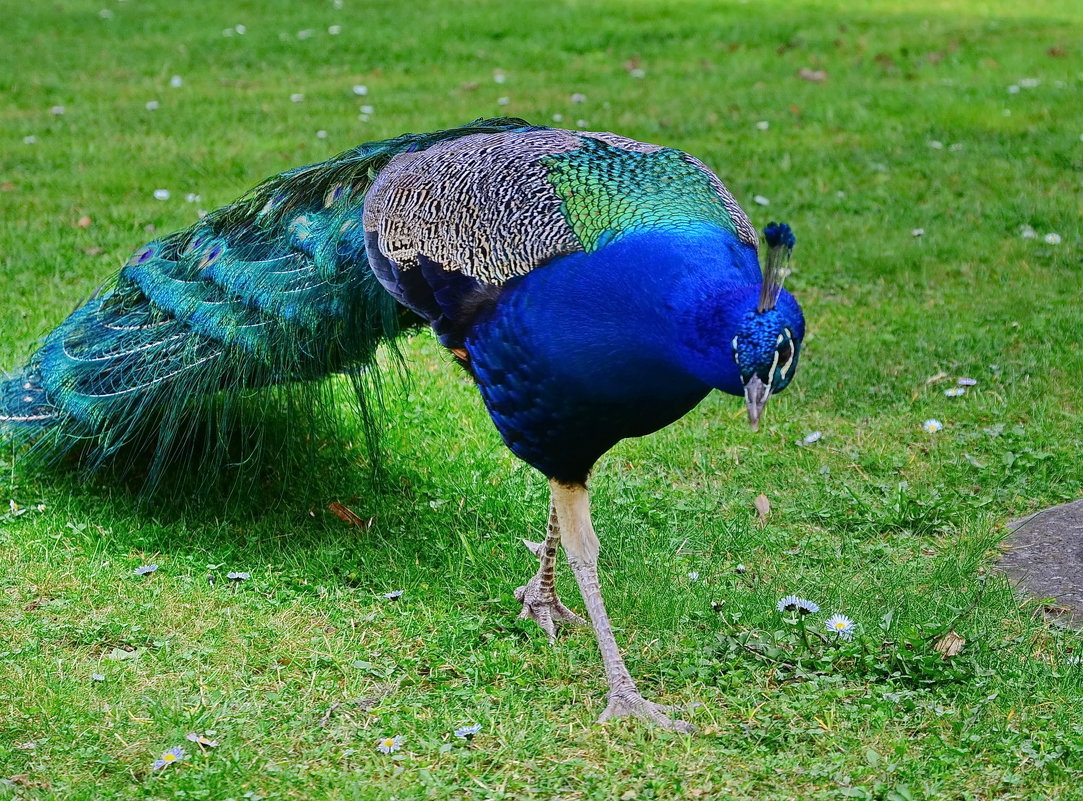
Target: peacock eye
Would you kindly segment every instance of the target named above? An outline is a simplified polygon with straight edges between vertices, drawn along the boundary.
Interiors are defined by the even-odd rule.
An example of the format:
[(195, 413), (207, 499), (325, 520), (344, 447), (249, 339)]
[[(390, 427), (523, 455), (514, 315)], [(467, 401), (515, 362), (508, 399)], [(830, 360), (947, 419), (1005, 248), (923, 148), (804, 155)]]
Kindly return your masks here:
[(777, 350), (780, 364), (785, 365), (792, 359), (793, 353), (793, 348), (792, 343), (788, 340), (786, 340), (777, 347)]

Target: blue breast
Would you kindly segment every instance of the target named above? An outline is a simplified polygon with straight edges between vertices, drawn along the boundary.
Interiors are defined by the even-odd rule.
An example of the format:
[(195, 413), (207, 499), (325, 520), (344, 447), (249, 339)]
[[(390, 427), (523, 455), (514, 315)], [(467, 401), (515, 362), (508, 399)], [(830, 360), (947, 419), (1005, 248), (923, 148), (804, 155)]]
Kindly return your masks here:
[(690, 370), (682, 343), (688, 320), (695, 316), (693, 305), (718, 296), (722, 288), (744, 286), (759, 279), (754, 250), (739, 244), (731, 234), (712, 228), (668, 233), (649, 232), (625, 236), (598, 251), (565, 256), (507, 283), (497, 302), (476, 319), (466, 339), (471, 369), (494, 422), (511, 450), (550, 477), (571, 482), (584, 481), (595, 461), (621, 438), (649, 434), (681, 417), (697, 404), (712, 388)]

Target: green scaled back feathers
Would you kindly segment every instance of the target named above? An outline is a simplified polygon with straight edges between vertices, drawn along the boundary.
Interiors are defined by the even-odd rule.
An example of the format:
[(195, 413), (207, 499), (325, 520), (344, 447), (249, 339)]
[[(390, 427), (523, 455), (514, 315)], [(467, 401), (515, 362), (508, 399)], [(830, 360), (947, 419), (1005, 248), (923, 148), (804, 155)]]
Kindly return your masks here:
[(111, 287), (74, 312), (42, 342), (25, 367), (0, 382), (0, 425), (6, 438), (33, 443), (29, 457), (47, 463), (75, 454), (86, 467), (95, 469), (132, 447), (152, 454), (145, 487), (153, 489), (166, 466), (187, 461), (207, 468), (208, 450), (223, 454), (225, 433), (243, 406), (285, 406), (286, 418), (304, 431), (332, 394), (325, 383), (308, 383), (338, 371), (350, 375), (372, 446), (376, 429), (371, 410), (379, 390), (374, 368), (376, 349), (414, 322), (379, 285), (368, 266), (361, 222), (363, 197), (375, 176), (394, 155), (463, 136), (528, 128), (520, 119), (493, 119), (434, 133), (410, 135), (360, 146), (323, 163), (292, 170), (268, 180), (231, 205), (213, 212), (191, 228), (154, 241), (136, 251)]

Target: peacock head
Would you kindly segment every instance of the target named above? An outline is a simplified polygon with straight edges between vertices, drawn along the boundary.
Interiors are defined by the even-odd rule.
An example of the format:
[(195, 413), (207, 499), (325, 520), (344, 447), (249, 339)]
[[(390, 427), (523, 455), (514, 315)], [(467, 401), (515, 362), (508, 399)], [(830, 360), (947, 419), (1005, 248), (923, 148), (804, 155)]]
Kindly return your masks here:
[(804, 323), (800, 308), (792, 296), (782, 290), (782, 282), (786, 276), (785, 266), (796, 240), (788, 224), (771, 222), (764, 231), (768, 249), (761, 290), (756, 308), (745, 315), (732, 341), (733, 357), (739, 369), (751, 427), (756, 431), (765, 405), (771, 396), (784, 390), (795, 374), (804, 332)]

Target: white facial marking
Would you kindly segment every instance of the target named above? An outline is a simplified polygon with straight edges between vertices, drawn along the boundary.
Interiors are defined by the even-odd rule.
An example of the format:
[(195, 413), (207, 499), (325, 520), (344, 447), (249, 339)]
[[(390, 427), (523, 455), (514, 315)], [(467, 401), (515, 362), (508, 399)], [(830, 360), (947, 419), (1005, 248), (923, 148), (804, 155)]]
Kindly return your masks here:
[[(784, 328), (785, 339), (790, 340), (790, 355), (786, 362), (781, 366), (780, 375), (785, 379), (792, 366), (796, 350), (792, 343), (792, 333), (789, 328)], [(780, 334), (778, 341), (779, 345), (783, 342), (784, 337)], [(776, 361), (777, 359), (777, 350), (776, 352)]]
[(765, 383), (768, 397), (772, 388), (773, 380), (775, 376), (775, 371), (779, 361), (779, 354), (777, 350), (774, 353), (771, 367), (768, 376), (768, 381)]
[(791, 354), (789, 359), (782, 366), (780, 370), (780, 374), (782, 378), (786, 378), (787, 375), (792, 366), (794, 353), (791, 349)]

